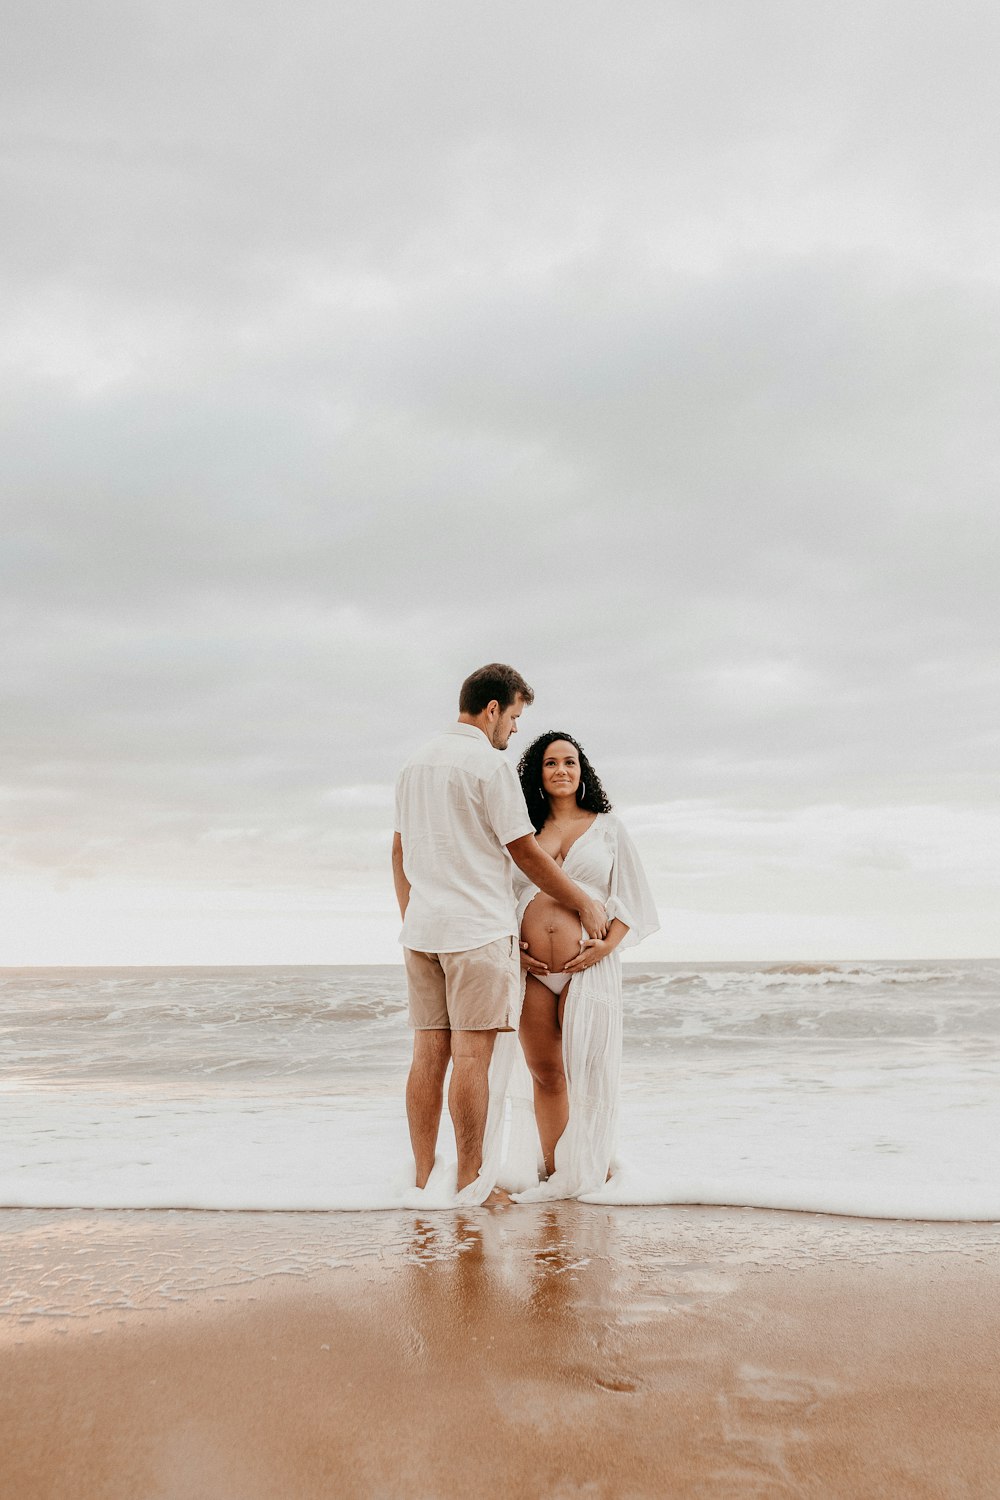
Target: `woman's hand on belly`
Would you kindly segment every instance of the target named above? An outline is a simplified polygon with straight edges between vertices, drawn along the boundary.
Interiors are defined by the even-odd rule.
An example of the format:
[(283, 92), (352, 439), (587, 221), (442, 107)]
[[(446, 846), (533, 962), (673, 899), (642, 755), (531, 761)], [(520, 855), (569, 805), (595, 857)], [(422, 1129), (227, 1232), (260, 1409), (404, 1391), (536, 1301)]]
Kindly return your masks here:
[(565, 972), (571, 974), (580, 973), (585, 969), (595, 965), (613, 951), (613, 945), (609, 945), (607, 939), (597, 939), (587, 938), (583, 942), (577, 955), (566, 961)]
[(521, 940), (520, 945), (520, 963), (522, 970), (529, 974), (548, 974), (548, 965), (529, 951), (528, 942)]

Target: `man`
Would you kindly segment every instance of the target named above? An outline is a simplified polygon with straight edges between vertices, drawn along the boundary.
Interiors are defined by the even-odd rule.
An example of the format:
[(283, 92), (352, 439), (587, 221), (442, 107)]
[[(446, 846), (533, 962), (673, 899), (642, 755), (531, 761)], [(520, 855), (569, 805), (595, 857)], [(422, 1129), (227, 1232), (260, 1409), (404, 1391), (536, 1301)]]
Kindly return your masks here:
[(457, 1191), (470, 1187), (480, 1173), (488, 1101), (488, 1070), (498, 1030), (513, 1030), (518, 1010), (520, 968), (511, 858), (538, 888), (577, 912), (591, 937), (604, 937), (608, 926), (604, 909), (577, 886), (537, 844), (516, 774), (502, 754), (534, 692), (512, 667), (495, 662), (472, 673), (461, 686), (458, 722), (412, 756), (398, 776), (392, 860), (395, 889), (400, 909), (411, 1026), (414, 1030), (413, 1058), (405, 1096), (418, 1188), (424, 1188), (433, 1168), (447, 1066), (453, 1064), (448, 1099), (458, 1154)]

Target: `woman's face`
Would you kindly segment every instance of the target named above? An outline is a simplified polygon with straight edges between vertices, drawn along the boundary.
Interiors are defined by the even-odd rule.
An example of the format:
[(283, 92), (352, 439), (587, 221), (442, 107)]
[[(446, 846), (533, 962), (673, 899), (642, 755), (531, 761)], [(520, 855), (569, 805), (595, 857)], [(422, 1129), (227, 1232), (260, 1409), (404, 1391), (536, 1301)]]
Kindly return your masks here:
[(580, 769), (578, 753), (573, 745), (566, 741), (556, 740), (547, 747), (544, 753), (542, 763), (542, 787), (547, 796), (558, 795), (575, 794), (580, 782)]

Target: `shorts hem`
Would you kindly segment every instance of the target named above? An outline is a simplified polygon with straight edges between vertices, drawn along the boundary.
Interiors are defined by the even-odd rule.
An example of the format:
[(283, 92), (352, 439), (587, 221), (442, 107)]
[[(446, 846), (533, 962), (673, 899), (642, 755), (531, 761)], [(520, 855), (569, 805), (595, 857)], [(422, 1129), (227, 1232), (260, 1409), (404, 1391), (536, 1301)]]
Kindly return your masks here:
[(514, 1034), (517, 1030), (516, 1026), (499, 1024), (480, 1026), (454, 1026), (449, 1023), (441, 1024), (417, 1024), (410, 1020), (409, 1024), (410, 1030), (417, 1031), (444, 1030), (451, 1032), (463, 1032), (496, 1031), (503, 1034)]

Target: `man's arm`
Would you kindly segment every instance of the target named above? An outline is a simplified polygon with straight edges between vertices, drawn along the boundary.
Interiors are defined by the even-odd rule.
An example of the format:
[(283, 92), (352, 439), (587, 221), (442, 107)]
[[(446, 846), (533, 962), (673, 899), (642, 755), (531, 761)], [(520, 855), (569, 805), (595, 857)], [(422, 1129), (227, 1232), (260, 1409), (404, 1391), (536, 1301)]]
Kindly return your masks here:
[(392, 848), (392, 859), (393, 881), (401, 918), (404, 919), (410, 896), (411, 886), (405, 874), (403, 864), (403, 850), (400, 832), (394, 832)]
[(603, 938), (608, 931), (608, 921), (603, 906), (591, 898), (567, 876), (555, 862), (538, 844), (534, 835), (529, 833), (505, 846), (513, 861), (526, 877), (543, 892), (571, 910), (578, 912), (584, 927), (592, 938)]

